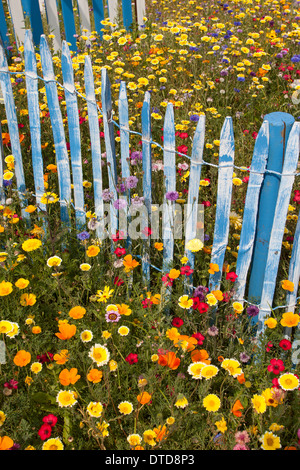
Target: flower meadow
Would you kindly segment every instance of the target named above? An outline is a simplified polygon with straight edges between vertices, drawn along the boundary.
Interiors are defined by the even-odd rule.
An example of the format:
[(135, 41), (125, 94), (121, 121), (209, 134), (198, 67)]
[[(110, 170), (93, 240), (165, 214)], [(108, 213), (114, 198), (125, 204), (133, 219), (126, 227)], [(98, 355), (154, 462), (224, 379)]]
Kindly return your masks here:
[[(26, 204), (17, 196), (14, 163), (4, 106), (0, 105), (3, 148), (5, 201), (0, 207), (0, 336), (0, 450), (300, 450), (299, 399), (299, 366), (294, 367), (291, 356), (292, 338), (285, 337), (285, 328), (295, 331), (300, 322), (299, 305), (293, 313), (278, 307), (266, 321), (264, 333), (257, 339), (253, 319), (258, 313), (257, 306), (234, 301), (236, 277), (235, 268), (250, 166), (256, 137), (265, 115), (275, 111), (289, 112), (299, 121), (300, 79), (300, 2), (246, 0), (223, 3), (216, 1), (147, 1), (145, 27), (128, 32), (120, 27), (113, 28), (109, 18), (103, 22), (103, 37), (78, 35), (78, 52), (72, 57), (79, 108), (85, 197), (86, 227), (78, 229), (61, 225), (55, 150), (44, 82), (39, 82), (45, 193), (41, 201), (47, 210), (40, 210), (35, 199), (23, 52), (23, 48), (12, 47), (9, 66), (18, 117), (20, 139), (26, 179)], [(176, 240), (173, 265), (167, 273), (152, 268), (150, 283), (146, 285), (142, 273), (143, 242), (138, 238), (129, 248), (122, 231), (105, 240), (97, 238), (87, 106), (84, 89), (84, 62), (86, 53), (91, 56), (98, 104), (101, 110), (101, 68), (107, 68), (111, 83), (113, 106), (117, 110), (120, 82), (126, 80), (130, 121), (130, 178), (118, 181), (118, 195), (131, 194), (131, 205), (143, 204), (142, 178), (141, 112), (145, 90), (151, 93), (152, 145), (153, 203), (162, 204), (164, 195), (162, 142), (164, 113), (169, 101), (174, 107), (176, 138), (176, 192), (167, 197), (181, 205), (188, 199), (189, 161), (195, 129), (200, 115), (206, 115), (205, 161), (214, 165), (203, 165), (199, 190), (200, 201), (204, 206), (204, 241), (193, 239), (188, 247), (195, 255), (195, 269), (189, 266), (182, 240)], [(220, 131), (226, 116), (232, 116), (235, 135), (235, 164), (241, 168), (234, 172), (230, 232), (224, 267), (210, 263), (217, 189), (217, 171)], [(282, 249), (282, 256), (274, 302), (278, 306), (284, 305), (287, 292), (293, 289), (287, 275), (300, 201), (300, 189), (296, 178), (291, 198)], [(162, 267), (163, 239), (151, 240), (151, 229), (142, 235), (150, 240), (151, 264)], [(102, 117), (99, 112), (103, 175), (103, 200), (110, 202)], [(220, 270), (224, 273), (220, 290), (208, 291), (209, 274)], [(68, 119), (63, 87), (57, 88), (67, 136)], [(60, 54), (56, 53), (53, 58), (57, 82), (62, 82)], [(187, 295), (185, 288), (187, 277), (192, 274), (195, 290)], [(119, 160), (120, 131), (115, 126), (116, 155)], [(22, 215), (22, 210), (30, 214), (30, 226)], [(40, 56), (36, 53), (38, 69), (42, 77)], [(112, 118), (119, 123), (116, 111)]]

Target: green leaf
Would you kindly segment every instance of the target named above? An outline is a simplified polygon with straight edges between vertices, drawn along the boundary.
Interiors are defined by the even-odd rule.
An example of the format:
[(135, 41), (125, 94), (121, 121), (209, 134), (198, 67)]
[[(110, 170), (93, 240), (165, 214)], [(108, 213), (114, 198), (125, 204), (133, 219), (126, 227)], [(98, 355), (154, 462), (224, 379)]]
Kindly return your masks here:
[(68, 413), (65, 413), (64, 416), (63, 437), (63, 440), (65, 444), (68, 444), (68, 438), (70, 437), (71, 433), (71, 421), (70, 417)]
[(33, 395), (32, 396), (32, 400), (38, 403), (43, 404), (55, 404), (56, 402), (56, 401), (55, 397), (43, 392), (38, 392)]

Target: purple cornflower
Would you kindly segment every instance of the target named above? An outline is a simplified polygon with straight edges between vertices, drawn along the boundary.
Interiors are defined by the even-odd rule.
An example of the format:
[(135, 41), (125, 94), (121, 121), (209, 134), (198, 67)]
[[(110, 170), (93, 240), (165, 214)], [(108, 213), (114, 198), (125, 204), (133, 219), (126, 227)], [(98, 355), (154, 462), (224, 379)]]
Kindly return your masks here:
[(178, 199), (179, 195), (177, 191), (170, 191), (166, 193), (166, 199), (172, 201), (174, 201)]
[(82, 232), (78, 234), (77, 233), (77, 238), (82, 241), (85, 240), (87, 240), (90, 236), (90, 234), (86, 231), (84, 231)]
[(198, 297), (201, 303), (202, 302), (203, 302), (208, 291), (208, 288), (200, 285), (195, 289), (193, 297)]
[(247, 307), (246, 311), (248, 315), (248, 316), (253, 317), (257, 315), (258, 315), (259, 311), (259, 308), (255, 305), (251, 305)]

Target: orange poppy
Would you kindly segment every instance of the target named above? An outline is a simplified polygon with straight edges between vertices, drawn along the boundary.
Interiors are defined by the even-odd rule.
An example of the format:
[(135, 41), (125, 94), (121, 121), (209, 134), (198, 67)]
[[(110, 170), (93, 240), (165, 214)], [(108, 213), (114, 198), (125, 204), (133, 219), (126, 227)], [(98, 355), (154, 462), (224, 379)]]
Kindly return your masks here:
[(86, 309), (84, 307), (78, 306), (76, 306), (72, 308), (71, 309), (69, 312), (69, 316), (74, 319), (82, 319), (86, 312)]
[(103, 375), (103, 372), (97, 369), (91, 369), (87, 375), (87, 379), (91, 382), (95, 384), (95, 383), (99, 383), (102, 379)]
[(209, 355), (205, 349), (200, 349), (202, 350), (193, 350), (191, 353), (191, 358), (192, 362), (202, 362), (208, 364), (212, 363), (211, 362), (209, 359)]
[(142, 392), (142, 393), (137, 396), (137, 401), (138, 399), (139, 403), (143, 405), (149, 403), (152, 397), (152, 395), (145, 391)]
[(78, 371), (77, 368), (72, 368), (69, 370), (66, 368), (60, 372), (59, 377), (60, 383), (65, 386), (67, 386), (71, 384), (75, 384), (80, 378), (80, 375), (77, 374)]
[(241, 384), (245, 383), (246, 379), (245, 381), (244, 373), (243, 373), (238, 376), (237, 377), (238, 382)]
[(132, 256), (133, 255), (126, 255), (123, 260), (123, 264), (125, 268), (125, 272), (129, 272), (131, 271), (140, 264), (140, 263), (133, 259)]
[(165, 438), (168, 433), (166, 426), (164, 424), (163, 426), (159, 425), (158, 428), (154, 428), (153, 431), (156, 435), (156, 441), (161, 441)]
[(31, 360), (31, 354), (28, 352), (24, 350), (19, 350), (15, 356), (13, 361), (17, 366), (22, 367), (26, 366)]
[(7, 145), (10, 141), (10, 137), (9, 133), (2, 133), (2, 141), (4, 145)]
[(2, 436), (4, 437), (0, 437), (0, 450), (7, 450), (11, 449), (12, 446), (13, 448), (14, 443), (12, 439), (11, 438), (7, 436)]
[(60, 339), (65, 340), (69, 339), (75, 335), (76, 331), (76, 325), (71, 325), (67, 323), (61, 323), (59, 326), (59, 333), (55, 333), (56, 336)]
[(176, 357), (176, 355), (173, 351), (169, 351), (165, 354), (160, 355), (158, 360), (158, 364), (169, 367), (172, 370), (174, 370), (178, 368), (180, 364), (180, 359)]
[(198, 341), (196, 338), (187, 336), (188, 335), (179, 335), (174, 341), (174, 346), (176, 347), (180, 347), (184, 350), (187, 351), (192, 351), (196, 346), (198, 342)]
[(69, 360), (70, 356), (69, 352), (65, 348), (58, 353), (54, 355), (54, 361), (58, 364), (64, 364)]
[(242, 412), (240, 410), (244, 409), (243, 405), (241, 404), (240, 400), (236, 400), (236, 401), (233, 406), (231, 412), (232, 410), (232, 412), (236, 417), (240, 417), (242, 416)]

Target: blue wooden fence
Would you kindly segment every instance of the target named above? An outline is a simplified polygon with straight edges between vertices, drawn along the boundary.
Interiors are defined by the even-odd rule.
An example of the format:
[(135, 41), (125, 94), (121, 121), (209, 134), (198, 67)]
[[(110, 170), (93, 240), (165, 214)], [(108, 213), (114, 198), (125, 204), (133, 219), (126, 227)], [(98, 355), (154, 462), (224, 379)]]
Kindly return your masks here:
[[(265, 116), (256, 140), (251, 164), (236, 266), (237, 275), (235, 300), (245, 303), (253, 303), (259, 306), (257, 321), (259, 334), (264, 331), (264, 321), (272, 312), (284, 231), (292, 189), (296, 177), (299, 154), (300, 123), (287, 113), (276, 112)], [(62, 68), (63, 84), (58, 84), (53, 73), (53, 61), (45, 36), (41, 36), (40, 51), (43, 77), (38, 76), (31, 30), (26, 30), (24, 56), (35, 187), (36, 202), (44, 209), (40, 202), (44, 189), (38, 92), (38, 80), (44, 81), (55, 146), (62, 223), (70, 226), (71, 182), (74, 186), (74, 209), (77, 229), (85, 226), (84, 196), (82, 180), (81, 143), (79, 137), (78, 95), (74, 85), (74, 76), (69, 47), (65, 39), (62, 44)], [(113, 200), (117, 200), (116, 184), (118, 176), (125, 179), (131, 174), (128, 162), (130, 133), (139, 134), (129, 129), (128, 103), (125, 82), (121, 82), (119, 96), (119, 119), (117, 123), (113, 118), (110, 83), (106, 68), (102, 68), (101, 100), (102, 111), (96, 102), (91, 57), (86, 54), (84, 70), (85, 89), (91, 145), (95, 213), (99, 222), (96, 234), (102, 239), (105, 230), (103, 209), (101, 153), (105, 150), (108, 164), (109, 188), (113, 196)], [(237, 167), (234, 163), (234, 134), (231, 116), (225, 118), (220, 137), (219, 164), (214, 165), (203, 160), (205, 133), (205, 116), (200, 116), (193, 139), (192, 156), (186, 156), (190, 161), (189, 185), (186, 224), (184, 228), (185, 250), (191, 268), (197, 269), (193, 253), (188, 249), (187, 243), (195, 238), (197, 231), (197, 207), (202, 165), (218, 166), (218, 188), (214, 236), (210, 261), (220, 267), (219, 272), (210, 275), (209, 286), (211, 291), (220, 287), (224, 274), (222, 270), (228, 241), (233, 171)], [(152, 159), (151, 152), (153, 143), (163, 151), (165, 192), (176, 191), (175, 156), (174, 106), (169, 102), (165, 113), (163, 146), (152, 141), (150, 92), (145, 92), (142, 110), (142, 133), (143, 193), (147, 215), (143, 220), (142, 229), (149, 226), (153, 201), (152, 186)], [(26, 186), (18, 128), (17, 115), (11, 83), (11, 77), (4, 48), (0, 46), (0, 81), (11, 140), (11, 150), (15, 159), (15, 173), (18, 192), (23, 199)], [(173, 265), (174, 245), (173, 229), (175, 224), (174, 204), (168, 200), (163, 218), (163, 229), (162, 240), (164, 244), (163, 263), (162, 267), (152, 266), (150, 256), (150, 237), (143, 236), (142, 269), (145, 284), (149, 283), (152, 268), (167, 273)], [(291, 255), (288, 278), (294, 285), (294, 291), (288, 293), (286, 301), (289, 312), (296, 309), (300, 272), (300, 219), (298, 219)], [(58, 96), (58, 85), (64, 87), (70, 146), (70, 162), (67, 150), (66, 138)], [(115, 234), (120, 226), (119, 213), (111, 201), (111, 234)], [(115, 139), (115, 130), (120, 130), (120, 142), (121, 174), (117, 174)], [(101, 147), (99, 123), (100, 114), (103, 121), (105, 149)], [(188, 276), (186, 287), (189, 293), (193, 287), (193, 276)], [(280, 166), (275, 166), (272, 162), (274, 145)], [(23, 210), (22, 215), (30, 223), (30, 215)], [(3, 195), (2, 167), (0, 180), (2, 199)], [(273, 204), (270, 218), (269, 205), (270, 198)], [(291, 338), (292, 332), (287, 329), (285, 334)], [(300, 338), (299, 327), (296, 333), (293, 337)], [(246, 281), (249, 276), (255, 283)], [(263, 244), (264, 256), (260, 251)]]
[[(76, 36), (81, 35), (89, 37), (93, 30), (102, 38), (104, 25), (102, 24), (103, 20), (110, 20), (109, 24), (106, 28), (114, 29), (117, 24), (122, 25), (128, 32), (134, 23), (142, 27), (145, 14), (145, 0), (122, 0), (18, 0), (2, 0), (0, 3), (0, 35), (2, 43), (7, 50), (11, 44), (9, 40), (8, 32), (12, 27), (17, 45), (24, 45), (25, 37), (26, 18), (29, 21), (32, 32), (34, 45), (38, 47), (40, 43), (40, 36), (47, 33), (44, 29), (44, 25), (47, 25), (48, 32), (54, 36), (53, 41), (53, 45), (55, 52), (61, 50), (63, 38), (69, 43), (71, 51), (77, 52)], [(4, 13), (7, 9), (9, 16)]]

